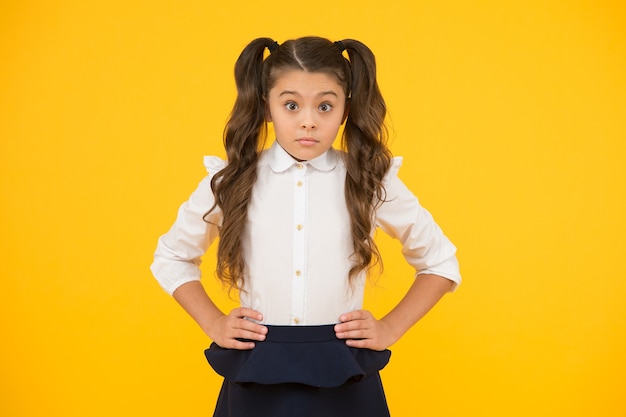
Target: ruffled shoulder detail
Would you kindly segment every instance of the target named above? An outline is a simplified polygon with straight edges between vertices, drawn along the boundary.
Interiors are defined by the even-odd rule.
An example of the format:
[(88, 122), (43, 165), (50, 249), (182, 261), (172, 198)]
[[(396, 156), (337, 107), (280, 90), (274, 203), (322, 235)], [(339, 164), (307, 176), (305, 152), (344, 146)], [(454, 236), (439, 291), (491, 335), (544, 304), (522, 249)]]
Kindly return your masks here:
[(212, 175), (226, 167), (227, 163), (226, 161), (216, 156), (204, 156), (203, 162), (208, 174)]
[(382, 182), (386, 182), (395, 177), (397, 177), (399, 171), (402, 165), (403, 159), (403, 157), (397, 156), (398, 157), (393, 157), (391, 161), (391, 165), (389, 169), (385, 175)]

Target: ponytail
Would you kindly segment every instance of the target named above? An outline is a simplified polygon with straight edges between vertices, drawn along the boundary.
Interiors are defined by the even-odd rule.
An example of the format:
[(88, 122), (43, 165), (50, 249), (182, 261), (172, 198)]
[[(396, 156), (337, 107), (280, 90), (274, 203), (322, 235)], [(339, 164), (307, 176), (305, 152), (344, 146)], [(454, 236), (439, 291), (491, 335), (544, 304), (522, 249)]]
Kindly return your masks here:
[(382, 181), (391, 164), (391, 154), (387, 147), (387, 131), (385, 126), (386, 106), (376, 80), (376, 68), (375, 57), (369, 48), (359, 41), (348, 39), (336, 43), (340, 47), (345, 47), (350, 61), (351, 80), (348, 118), (345, 125), (342, 144), (346, 152), (347, 173), (345, 186), (346, 200), (353, 203), (347, 205), (351, 216), (355, 263), (350, 272), (352, 278), (362, 270), (367, 269), (378, 263), (382, 268), (382, 262), (379, 252), (371, 234), (374, 224), (374, 214), (376, 207), (385, 200), (385, 192)]
[(231, 288), (241, 288), (243, 281), (244, 262), (241, 241), (247, 217), (247, 210), (256, 178), (256, 165), (260, 151), (264, 146), (267, 130), (265, 119), (265, 109), (262, 77), (265, 48), (275, 49), (277, 45), (271, 38), (257, 38), (245, 47), (235, 64), (235, 79), (237, 90), (237, 97), (224, 131), (224, 144), (228, 162), (227, 166), (212, 178), (211, 185), (215, 198), (215, 204), (205, 216), (205, 220), (216, 207), (220, 207), (223, 215), (218, 246), (216, 274), (221, 281)]
[(263, 57), (265, 49), (275, 42), (269, 38), (260, 38), (251, 42), (242, 52), (235, 64), (235, 79), (237, 90), (237, 98), (224, 132), (224, 143), (229, 164), (237, 166), (241, 163), (246, 166), (255, 159), (263, 144), (260, 140), (265, 128), (265, 110), (263, 97), (262, 80)]

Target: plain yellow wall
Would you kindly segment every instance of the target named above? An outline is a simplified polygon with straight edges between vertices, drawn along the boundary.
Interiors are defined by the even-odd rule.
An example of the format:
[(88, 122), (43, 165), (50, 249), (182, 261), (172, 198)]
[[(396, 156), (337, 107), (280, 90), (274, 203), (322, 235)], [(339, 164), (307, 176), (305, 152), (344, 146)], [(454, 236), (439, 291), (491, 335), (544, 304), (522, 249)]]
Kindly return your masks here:
[[(332, 2), (252, 1), (1, 1), (0, 5), (0, 392), (0, 416), (209, 416), (221, 382), (205, 362), (201, 351), (211, 342), (153, 280), (148, 270), (157, 237), (171, 225), (177, 208), (203, 176), (202, 154), (222, 155), (221, 132), (234, 98), (233, 63), (244, 45), (257, 36), (270, 36), (280, 41), (308, 34), (362, 40), (374, 50), (379, 63), (379, 81), (390, 111), (394, 154), (406, 157), (401, 175), (457, 245), (465, 283), (394, 347), (392, 361), (383, 374), (393, 416), (625, 416), (624, 385), (626, 342), (626, 243), (626, 7), (621, 1), (336, 1)], [(401, 258), (396, 243), (380, 237), (387, 270), (367, 296), (367, 306), (380, 315), (391, 307), (408, 287), (412, 274)], [(232, 305), (212, 278), (213, 256), (205, 257), (206, 283), (224, 309)]]

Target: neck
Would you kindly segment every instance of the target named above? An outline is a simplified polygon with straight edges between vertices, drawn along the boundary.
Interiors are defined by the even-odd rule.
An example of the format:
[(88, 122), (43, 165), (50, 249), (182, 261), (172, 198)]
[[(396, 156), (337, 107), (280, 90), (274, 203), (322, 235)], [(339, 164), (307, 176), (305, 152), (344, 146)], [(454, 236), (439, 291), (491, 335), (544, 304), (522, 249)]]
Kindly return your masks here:
[(281, 148), (289, 155), (295, 160), (298, 162), (304, 162), (308, 160), (299, 159), (294, 156), (288, 152), (280, 145), (281, 144), (277, 142), (279, 146), (281, 146)]

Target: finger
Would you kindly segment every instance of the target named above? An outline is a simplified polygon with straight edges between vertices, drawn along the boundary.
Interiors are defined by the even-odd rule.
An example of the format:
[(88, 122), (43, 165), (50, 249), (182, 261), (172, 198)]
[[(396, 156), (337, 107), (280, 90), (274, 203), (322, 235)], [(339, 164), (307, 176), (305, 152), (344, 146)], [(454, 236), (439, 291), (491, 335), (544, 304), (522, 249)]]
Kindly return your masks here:
[(266, 326), (261, 325), (246, 319), (231, 317), (225, 322), (224, 329), (224, 335), (226, 339), (245, 339), (261, 341), (264, 340), (268, 331)]
[(370, 339), (347, 339), (346, 341), (346, 345), (356, 348), (371, 349), (372, 347), (372, 340)]
[(342, 322), (346, 322), (356, 320), (366, 320), (374, 316), (367, 310), (355, 310), (344, 314), (340, 316), (340, 321)]
[(364, 328), (366, 323), (362, 320), (355, 320), (351, 321), (345, 322), (335, 325), (334, 329), (336, 333), (344, 333)]
[(373, 326), (373, 317), (370, 312), (362, 311), (355, 311), (341, 316), (340, 319), (346, 319), (334, 326), (335, 332), (338, 333), (359, 329), (370, 328)]
[(346, 340), (346, 344), (351, 347), (356, 348), (364, 349), (368, 349), (376, 351), (384, 351), (387, 347), (383, 345), (378, 341), (372, 339), (354, 340), (350, 339)]
[[(243, 350), (251, 349), (255, 347), (255, 341), (265, 341), (267, 330), (264, 326), (259, 326), (259, 328), (254, 327), (251, 331), (240, 327), (230, 327), (225, 334), (225, 337), (217, 341), (218, 345), (225, 348), (229, 348)], [(248, 320), (240, 319), (242, 322)]]
[(347, 322), (338, 324), (334, 328), (336, 335), (336, 337), (340, 339), (360, 339), (367, 338), (368, 334), (372, 327), (368, 321), (364, 320), (355, 320)]
[(371, 338), (370, 332), (366, 329), (357, 329), (353, 330), (345, 331), (337, 333), (336, 334), (337, 338), (342, 339), (356, 339), (354, 340), (366, 339)]
[(251, 332), (259, 334), (266, 335), (268, 331), (266, 326), (244, 318), (245, 319), (238, 319), (237, 323), (236, 323), (235, 327), (241, 329)]
[(241, 318), (248, 318), (259, 321), (263, 319), (263, 316), (261, 312), (245, 307), (238, 307), (240, 308), (236, 308), (231, 311), (231, 315)]
[(228, 343), (228, 346), (223, 346), (226, 348), (240, 350), (250, 350), (254, 348), (255, 347), (255, 343), (254, 342), (246, 341), (242, 341), (235, 339), (231, 339), (230, 343)]
[(234, 338), (246, 339), (253, 340), (262, 341), (266, 339), (267, 330), (264, 326), (256, 325), (255, 327), (250, 329), (242, 328), (235, 329), (234, 334)]

